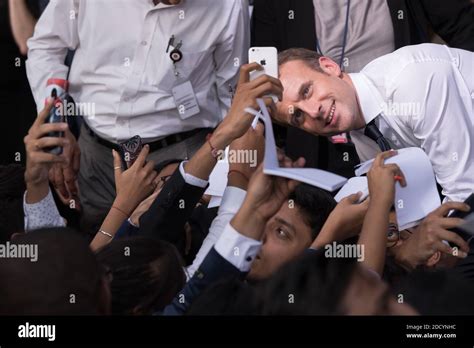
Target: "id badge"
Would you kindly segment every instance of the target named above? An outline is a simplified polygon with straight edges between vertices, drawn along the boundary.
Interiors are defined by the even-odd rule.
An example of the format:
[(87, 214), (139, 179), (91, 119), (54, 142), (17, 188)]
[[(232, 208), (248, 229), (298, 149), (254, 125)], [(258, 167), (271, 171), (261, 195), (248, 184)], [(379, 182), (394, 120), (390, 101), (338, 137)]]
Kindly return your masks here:
[(185, 120), (199, 113), (200, 109), (194, 92), (193, 87), (190, 81), (185, 81), (183, 82), (179, 82), (172, 88), (172, 92), (174, 100), (176, 106), (181, 119)]

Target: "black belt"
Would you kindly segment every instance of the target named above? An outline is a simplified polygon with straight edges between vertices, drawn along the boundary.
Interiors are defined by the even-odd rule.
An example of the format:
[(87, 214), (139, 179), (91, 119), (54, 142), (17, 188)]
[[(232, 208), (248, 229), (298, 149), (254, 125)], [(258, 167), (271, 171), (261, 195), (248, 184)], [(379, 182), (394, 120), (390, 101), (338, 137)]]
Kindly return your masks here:
[[(189, 131), (173, 134), (168, 136), (164, 138), (153, 142), (147, 143), (150, 147), (150, 152), (153, 152), (171, 145), (178, 143), (187, 139), (205, 130), (211, 132), (214, 130), (211, 128), (200, 128)], [(86, 122), (82, 122), (89, 135), (93, 138), (100, 144), (110, 149), (114, 149), (120, 152), (120, 145), (111, 142), (103, 138), (98, 135), (88, 126)]]

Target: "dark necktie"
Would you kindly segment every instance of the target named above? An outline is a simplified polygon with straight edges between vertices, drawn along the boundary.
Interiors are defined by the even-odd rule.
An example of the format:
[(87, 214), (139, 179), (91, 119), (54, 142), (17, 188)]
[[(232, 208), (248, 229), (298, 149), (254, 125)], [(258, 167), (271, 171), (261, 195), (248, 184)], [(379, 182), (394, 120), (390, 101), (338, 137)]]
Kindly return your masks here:
[(375, 119), (370, 122), (367, 125), (365, 129), (364, 134), (371, 139), (376, 142), (379, 147), (382, 151), (382, 152), (391, 150), (391, 146), (382, 134), (375, 123)]

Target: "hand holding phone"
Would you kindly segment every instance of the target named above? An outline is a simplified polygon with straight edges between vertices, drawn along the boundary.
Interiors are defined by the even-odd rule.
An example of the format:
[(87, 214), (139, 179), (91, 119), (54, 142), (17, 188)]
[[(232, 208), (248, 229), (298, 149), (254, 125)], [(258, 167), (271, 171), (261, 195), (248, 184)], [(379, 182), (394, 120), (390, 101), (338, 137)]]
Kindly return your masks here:
[(143, 147), (142, 138), (138, 135), (137, 135), (124, 142), (120, 143), (120, 153), (122, 161), (122, 168), (125, 170), (131, 167), (135, 161), (138, 157)]
[[(250, 79), (251, 81), (265, 74), (273, 77), (278, 79), (278, 55), (276, 47), (251, 47), (249, 50), (249, 63), (255, 62), (262, 66), (263, 70), (258, 70), (250, 72)], [(275, 95), (270, 95), (276, 103), (278, 100)]]

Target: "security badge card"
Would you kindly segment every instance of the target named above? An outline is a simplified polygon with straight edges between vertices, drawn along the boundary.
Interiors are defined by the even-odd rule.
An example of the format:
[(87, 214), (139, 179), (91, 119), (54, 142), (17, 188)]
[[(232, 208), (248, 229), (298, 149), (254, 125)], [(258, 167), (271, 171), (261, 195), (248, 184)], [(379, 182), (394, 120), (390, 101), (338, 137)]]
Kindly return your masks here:
[(174, 99), (175, 104), (178, 110), (179, 114), (182, 120), (192, 117), (200, 112), (199, 106), (194, 92), (193, 87), (190, 81), (185, 81), (179, 83), (172, 88), (172, 92)]

